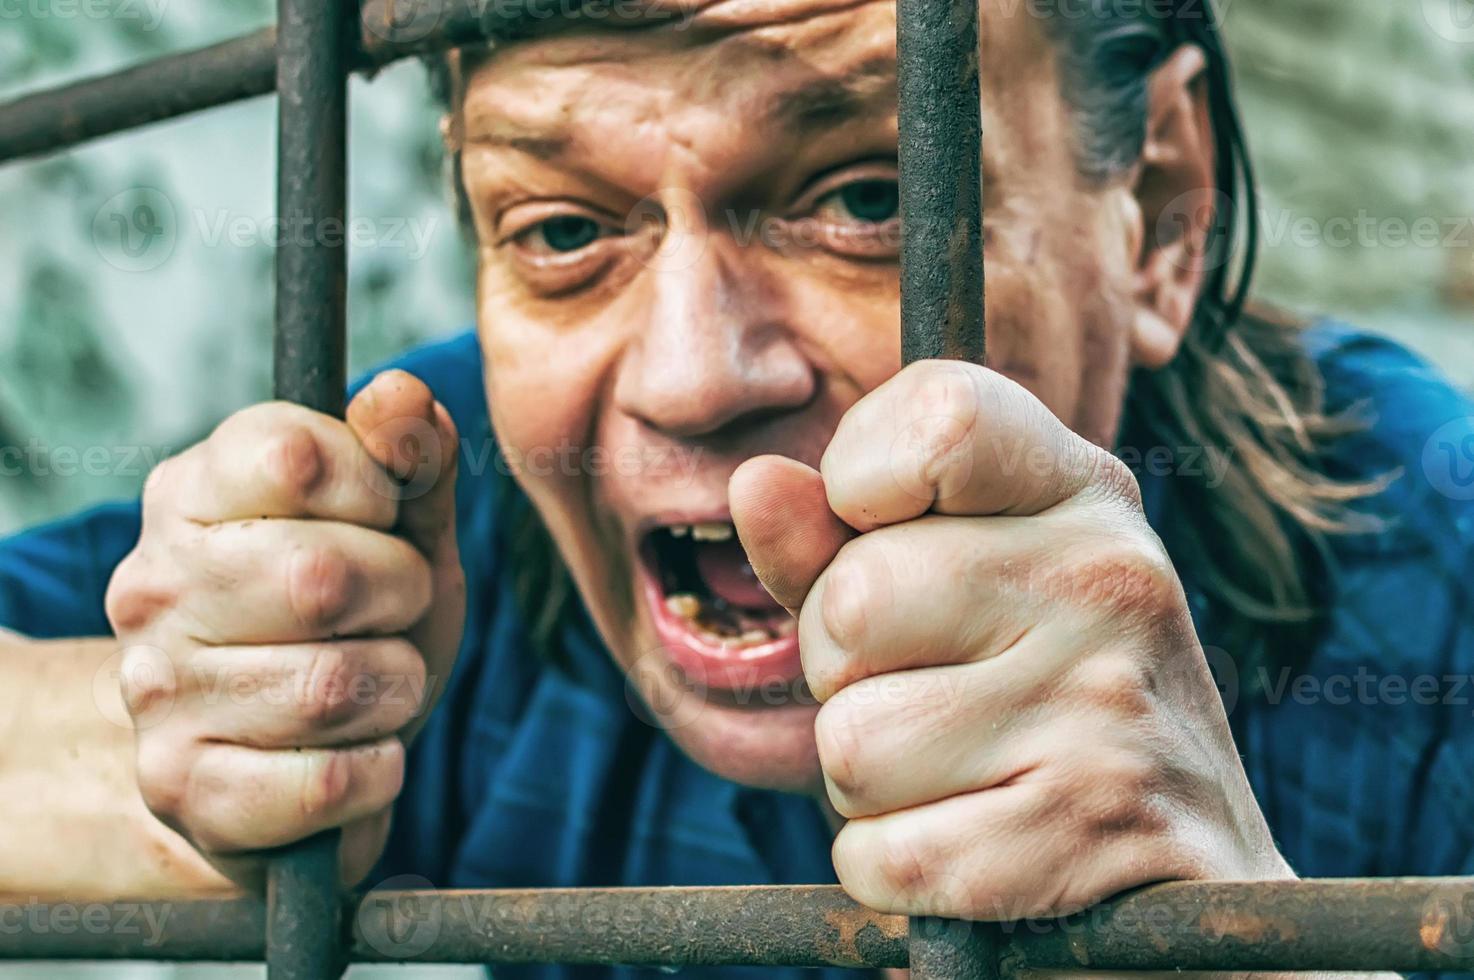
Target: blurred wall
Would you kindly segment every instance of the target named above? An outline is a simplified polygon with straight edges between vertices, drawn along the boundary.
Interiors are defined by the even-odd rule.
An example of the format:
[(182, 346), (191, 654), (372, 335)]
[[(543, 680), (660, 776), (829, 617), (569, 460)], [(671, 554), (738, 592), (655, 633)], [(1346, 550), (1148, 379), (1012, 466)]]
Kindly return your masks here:
[[(0, 170), (0, 447), (12, 447), (0, 476), (0, 533), (107, 498), (135, 493), (151, 462), (198, 439), (230, 410), (268, 396), (274, 121), (271, 100), (258, 100), (105, 140), (67, 156)], [(1325, 311), (1386, 331), (1427, 353), (1463, 383), (1474, 383), (1474, 13), (1469, 0), (1226, 0), (1222, 6), (1239, 73), (1250, 138), (1265, 189), (1259, 295), (1306, 312)], [(471, 259), (447, 205), (435, 117), (418, 64), (403, 64), (353, 88), (351, 208), (360, 223), (350, 255), (354, 368), (361, 369), (412, 343), (471, 323)], [(29, 0), (0, 11), (0, 97), (181, 48), (209, 43), (271, 22), (271, 0), (189, 5), (166, 0)]]
[(1474, 385), (1474, 3), (1464, 0), (1229, 0), (1222, 4), (1252, 150), (1265, 193), (1261, 217), (1265, 248), (1257, 293), (1302, 311), (1327, 311), (1382, 330), (1421, 350), (1465, 385)]

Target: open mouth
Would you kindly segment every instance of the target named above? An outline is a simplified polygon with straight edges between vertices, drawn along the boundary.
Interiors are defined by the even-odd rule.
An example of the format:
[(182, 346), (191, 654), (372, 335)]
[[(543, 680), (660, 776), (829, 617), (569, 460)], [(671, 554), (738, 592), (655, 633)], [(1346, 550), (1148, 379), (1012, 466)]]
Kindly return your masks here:
[(657, 633), (674, 663), (693, 680), (709, 687), (732, 690), (773, 683), (788, 683), (801, 675), (795, 621), (762, 587), (730, 522), (709, 522), (658, 526), (646, 536), (640, 549), (647, 597)]

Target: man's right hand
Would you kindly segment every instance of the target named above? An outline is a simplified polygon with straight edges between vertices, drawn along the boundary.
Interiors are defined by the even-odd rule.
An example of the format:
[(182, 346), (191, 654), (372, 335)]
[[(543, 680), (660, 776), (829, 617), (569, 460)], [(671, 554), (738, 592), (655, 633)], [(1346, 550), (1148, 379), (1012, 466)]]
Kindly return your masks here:
[(260, 404), (230, 417), (205, 442), (159, 466), (144, 489), (142, 538), (111, 579), (107, 613), (122, 647), (122, 695), (136, 726), (138, 779), (145, 804), (229, 877), (251, 887), (261, 880), (261, 850), (286, 845), (328, 828), (343, 827), (342, 864), (345, 884), (366, 876), (385, 844), (392, 804), (402, 787), (406, 741), (417, 731), (452, 667), (463, 627), (465, 588), (456, 545), (454, 503), (457, 438), (451, 418), (421, 381), (401, 371), (380, 376), (353, 400), (344, 422), (285, 403)]

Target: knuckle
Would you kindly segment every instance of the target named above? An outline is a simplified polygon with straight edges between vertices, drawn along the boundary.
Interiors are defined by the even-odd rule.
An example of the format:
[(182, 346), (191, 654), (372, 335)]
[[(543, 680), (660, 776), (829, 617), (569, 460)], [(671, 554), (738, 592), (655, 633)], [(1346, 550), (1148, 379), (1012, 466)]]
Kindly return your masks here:
[(825, 776), (831, 787), (830, 800), (843, 817), (865, 816), (865, 781), (862, 774), (866, 740), (863, 713), (855, 711), (837, 697), (822, 706), (814, 722), (818, 756)]
[(1094, 484), (1109, 497), (1123, 504), (1134, 511), (1140, 511), (1143, 505), (1140, 484), (1135, 474), (1125, 462), (1115, 455), (1081, 440), (1090, 450)]
[(944, 866), (941, 862), (937, 843), (908, 828), (907, 821), (895, 821), (877, 840), (874, 861), (876, 884), (883, 892), (886, 903), (892, 907), (904, 907), (907, 902), (925, 893)]
[(977, 380), (966, 367), (954, 364), (925, 363), (909, 369), (907, 396), (916, 422), (908, 434), (914, 447), (927, 462), (928, 470), (934, 475), (946, 470), (960, 454), (971, 455), (979, 423), (981, 400)]
[(139, 738), (137, 749), (135, 775), (142, 799), (150, 811), (166, 821), (177, 822), (183, 815), (188, 795), (191, 765), (188, 752), (173, 739), (156, 734)]
[(325, 462), (317, 439), (309, 426), (296, 422), (267, 437), (261, 451), (261, 471), (278, 498), (303, 506), (319, 483), (325, 470)]
[(161, 580), (139, 550), (135, 549), (117, 567), (107, 586), (104, 601), (105, 612), (115, 634), (122, 636), (145, 628), (163, 612), (172, 607), (178, 599), (178, 589)]
[(1082, 606), (1109, 614), (1153, 618), (1175, 609), (1180, 603), (1180, 589), (1175, 570), (1159, 542), (1145, 534), (1125, 532), (1103, 541), (1098, 538), (1091, 547), (1078, 549), (1066, 568), (1070, 598)]
[(314, 728), (330, 727), (351, 717), (356, 707), (355, 697), (363, 676), (358, 659), (342, 646), (337, 644), (323, 644), (312, 650), (296, 701), (299, 719)]
[(892, 589), (890, 568), (885, 554), (872, 538), (861, 537), (845, 545), (824, 576), (824, 587), (821, 599), (821, 621), (830, 638), (841, 648), (853, 652), (864, 645), (869, 630), (868, 618), (873, 610), (888, 608)]
[(327, 546), (316, 546), (297, 550), (289, 555), (286, 594), (292, 611), (307, 629), (327, 628), (340, 619), (348, 609), (353, 597), (354, 576), (350, 563), (337, 549)]
[(308, 824), (317, 825), (329, 819), (341, 809), (350, 796), (353, 780), (353, 759), (350, 751), (324, 751), (304, 754), (299, 794), (300, 816)]
[(1106, 712), (1114, 717), (1129, 720), (1142, 720), (1150, 716), (1155, 709), (1156, 691), (1152, 673), (1134, 657), (1127, 654), (1103, 653), (1085, 659), (1074, 667), (1073, 680), (1076, 693), (1092, 708)]

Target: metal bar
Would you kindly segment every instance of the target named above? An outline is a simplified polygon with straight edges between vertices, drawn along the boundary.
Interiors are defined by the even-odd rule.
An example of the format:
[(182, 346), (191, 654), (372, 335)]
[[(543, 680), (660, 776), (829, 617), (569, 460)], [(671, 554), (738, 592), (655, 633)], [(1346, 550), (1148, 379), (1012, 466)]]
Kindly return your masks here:
[[(908, 919), (863, 909), (833, 886), (775, 887), (372, 892), (344, 911), (352, 927), (350, 962), (547, 963), (631, 963), (653, 966), (776, 964), (907, 967)], [(999, 925), (1006, 969), (1082, 970), (1474, 971), (1474, 878), (1316, 880), (1297, 882), (1182, 882), (1152, 886), (1069, 919)], [(0, 959), (147, 959), (177, 961), (260, 961), (265, 953), (263, 905), (258, 898), (136, 903), (0, 904)]]
[[(96, 138), (268, 93), (276, 86), (275, 28), (269, 28), (206, 48), (163, 57), (144, 64), (21, 97), (0, 105), (0, 163), (55, 152)], [(353, 58), (354, 71), (372, 73), (397, 60), (482, 40), (495, 32), (525, 32), (537, 29), (559, 15), (562, 0), (506, 0), (492, 4), (482, 0), (364, 0)]]
[[(906, 365), (922, 359), (948, 358), (982, 363), (985, 355), (983, 254), (982, 249), (982, 141), (977, 0), (897, 0), (897, 29), (900, 199), (902, 227), (901, 267), (902, 359)], [(910, 959), (912, 980), (999, 980), (999, 933), (993, 924), (916, 918), (910, 924)]]
[(833, 886), (767, 887), (457, 891), (368, 894), (354, 916), (352, 953), (355, 960), (390, 962), (617, 964), (676, 967), (721, 964), (874, 967), (906, 965), (906, 919), (865, 909)]
[(900, 200), (903, 235), (901, 255), (903, 362), (944, 357), (981, 363), (984, 353), (984, 284), (982, 240), (981, 115), (978, 69), (978, 3), (974, 0), (898, 0), (898, 59)]
[(915, 917), (910, 920), (909, 963), (912, 978), (949, 978), (953, 980), (1001, 980), (1001, 936), (997, 924), (932, 918)]
[[(276, 254), (276, 322), (274, 366), (276, 396), (334, 416), (343, 415), (346, 384), (346, 306), (347, 112), (350, 48), (347, 0), (279, 0), (276, 84), (279, 94), (278, 135), (278, 216), (283, 232)], [(338, 832), (332, 830), (285, 849), (267, 862), (266, 965), (269, 980), (334, 980), (344, 969), (342, 902), (338, 889)]]
[(119, 72), (20, 97), (0, 107), (0, 162), (47, 153), (100, 137), (269, 92), (275, 85), (275, 28), (270, 28), (213, 46), (157, 59)]

